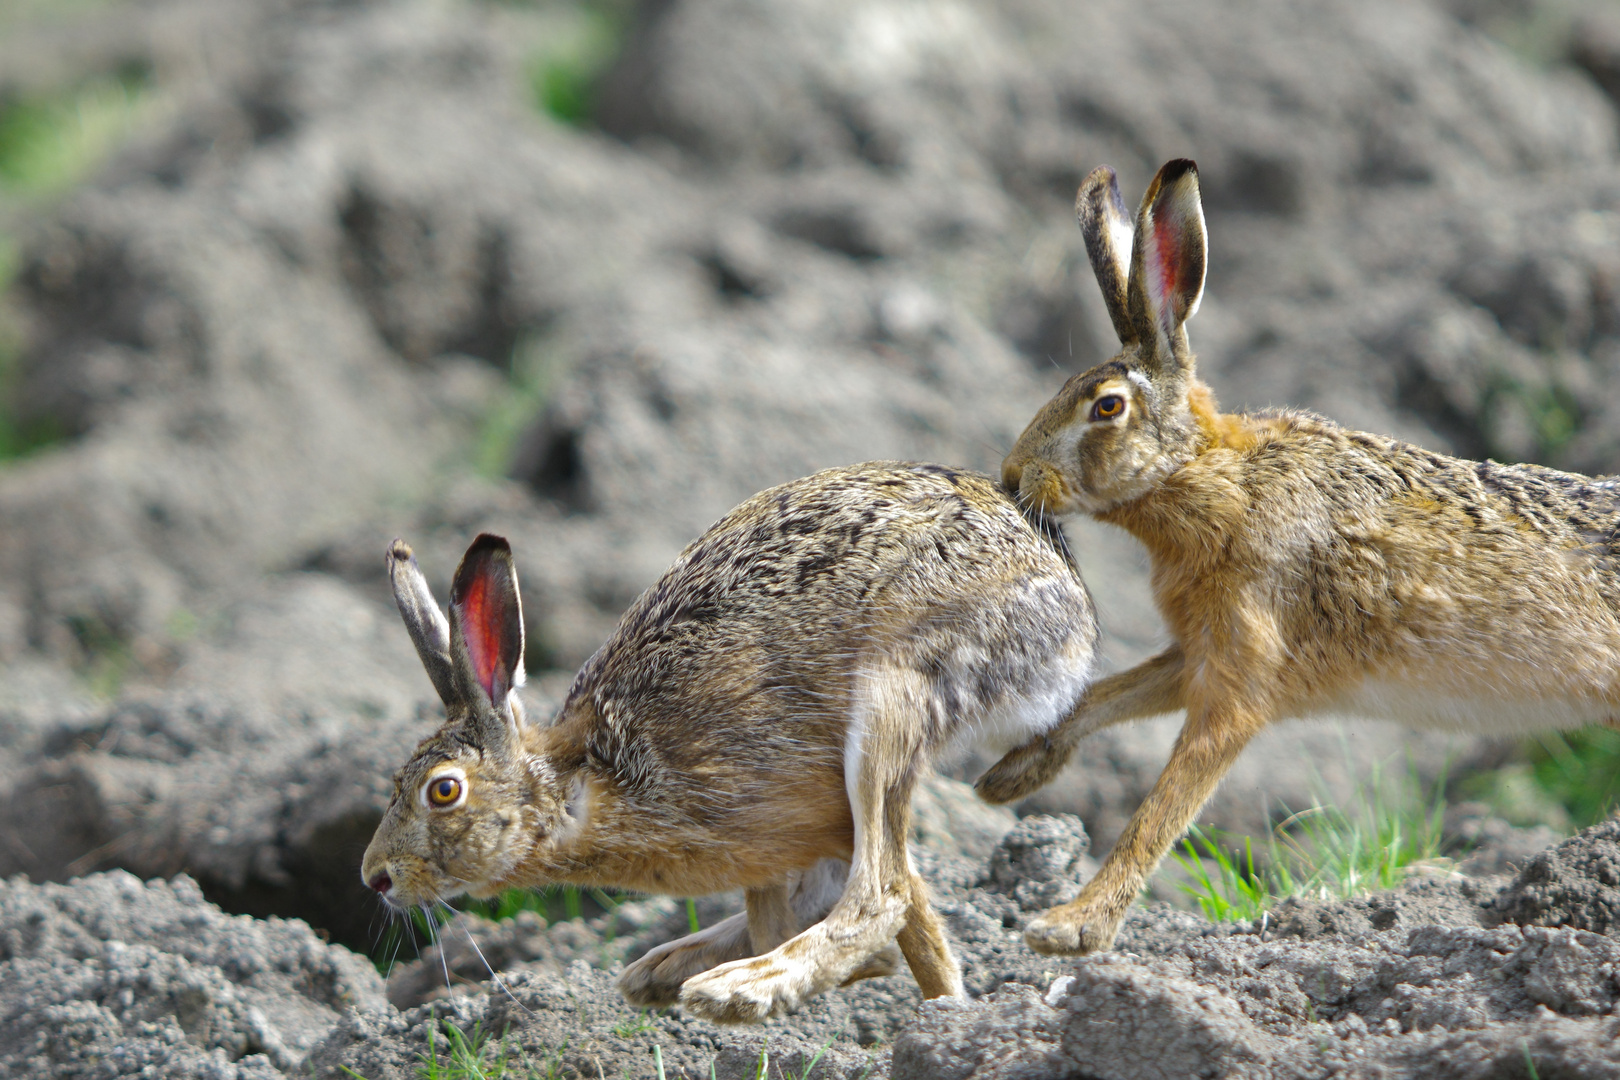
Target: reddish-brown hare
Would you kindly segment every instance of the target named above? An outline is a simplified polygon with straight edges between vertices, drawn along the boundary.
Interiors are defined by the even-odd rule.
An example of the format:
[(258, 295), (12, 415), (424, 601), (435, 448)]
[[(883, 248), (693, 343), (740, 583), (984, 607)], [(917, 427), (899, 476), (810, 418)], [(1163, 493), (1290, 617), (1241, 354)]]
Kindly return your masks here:
[(1154, 595), (1174, 644), (1134, 669), (1096, 681), (1071, 718), (1008, 754), (979, 780), (979, 791), (993, 802), (1019, 798), (1053, 778), (1084, 735), (1121, 721), (1185, 710), (1186, 719), (1167, 766), (1095, 877), (1074, 902), (1047, 911), (1025, 929), (1030, 947), (1053, 954), (1108, 949), (1140, 888), (1253, 735), (1275, 719), (1317, 715), (1381, 717), (1427, 728), (1500, 733), (1616, 722), (1620, 697), (1620, 483), (1536, 467), (1459, 460), (1294, 411), (1223, 415), (1196, 374), (1184, 324), (1197, 311), (1204, 283), (1206, 240), (1195, 165), (1178, 159), (1159, 170), (1131, 223), (1111, 169), (1098, 169), (1082, 185), (1076, 207), (1086, 246), (1123, 349), (1115, 358), (1072, 378), (1032, 421), (1003, 465), (1003, 481), (1034, 512), (1057, 515), (1084, 512), (1131, 531), (1150, 552)]
[(631, 606), (608, 641), (580, 670), (558, 716), (544, 725), (525, 720), (514, 691), (522, 682), (523, 630), (516, 577), (506, 540), (484, 534), (473, 542), (454, 577), (447, 623), (402, 541), (387, 556), (398, 606), (448, 717), (396, 775), (394, 797), (363, 859), (363, 879), (396, 909), (552, 882), (689, 896), (744, 889), (747, 911), (648, 953), (623, 972), (619, 987), (637, 1005), (672, 1004), (720, 1022), (759, 1021), (840, 983), (893, 971), (896, 941), (926, 997), (961, 994), (961, 976), (906, 849), (912, 788), (939, 754), (982, 737), (1009, 747), (1052, 727), (1072, 710), (1091, 672), (1097, 635), (1091, 604), (1058, 531), (1032, 520), (988, 477), (934, 466), (879, 462), (828, 471), (763, 492), (741, 505), (686, 549), (667, 573)]

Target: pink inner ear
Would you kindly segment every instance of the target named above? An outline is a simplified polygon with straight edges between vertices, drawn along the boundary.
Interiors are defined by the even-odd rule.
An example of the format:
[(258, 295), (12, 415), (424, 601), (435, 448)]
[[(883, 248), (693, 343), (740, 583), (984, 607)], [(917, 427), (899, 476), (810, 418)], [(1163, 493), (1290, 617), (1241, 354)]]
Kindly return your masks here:
[(500, 653), (498, 616), (492, 601), (489, 574), (479, 574), (469, 582), (461, 601), (461, 627), (474, 675), (497, 706), (495, 682)]
[(1173, 331), (1180, 316), (1181, 244), (1178, 232), (1170, 221), (1156, 214), (1153, 224), (1154, 257), (1152, 266), (1157, 294), (1155, 298), (1160, 321), (1167, 334)]

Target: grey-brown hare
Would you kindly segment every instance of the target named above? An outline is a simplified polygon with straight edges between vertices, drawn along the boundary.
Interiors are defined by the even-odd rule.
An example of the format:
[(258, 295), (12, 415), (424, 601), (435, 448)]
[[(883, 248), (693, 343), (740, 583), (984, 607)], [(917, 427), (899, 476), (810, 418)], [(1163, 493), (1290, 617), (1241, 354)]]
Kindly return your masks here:
[(827, 471), (762, 492), (738, 507), (685, 550), (666, 574), (631, 606), (608, 641), (580, 670), (557, 717), (543, 724), (526, 721), (514, 691), (522, 683), (523, 630), (515, 571), (506, 541), (486, 534), (473, 541), (454, 577), (447, 623), (403, 541), (390, 547), (388, 562), (398, 606), (448, 717), (396, 775), (393, 799), (363, 859), (363, 879), (396, 909), (554, 882), (689, 896), (745, 889), (746, 911), (646, 954), (622, 973), (620, 988), (637, 1005), (682, 1005), (717, 1022), (759, 1021), (840, 983), (893, 970), (896, 941), (926, 997), (961, 994), (961, 975), (906, 849), (912, 787), (940, 753), (984, 737), (1009, 747), (1060, 722), (1080, 697), (1092, 669), (1098, 633), (1091, 606), (1059, 531), (1024, 515), (993, 479), (937, 466), (879, 462)]
[(979, 792), (996, 803), (1018, 798), (1052, 779), (1084, 735), (1122, 721), (1185, 710), (1187, 717), (1166, 767), (1097, 874), (1074, 902), (1047, 911), (1026, 928), (1026, 942), (1042, 953), (1081, 953), (1108, 948), (1143, 884), (1256, 731), (1281, 718), (1323, 715), (1388, 718), (1416, 727), (1504, 733), (1609, 722), (1620, 714), (1620, 482), (1537, 467), (1459, 460), (1297, 411), (1223, 415), (1196, 373), (1184, 325), (1200, 305), (1207, 243), (1195, 165), (1178, 159), (1159, 170), (1131, 222), (1110, 168), (1093, 172), (1080, 190), (1076, 208), (1088, 253), (1123, 348), (1115, 358), (1072, 378), (1031, 422), (1003, 464), (1003, 480), (1034, 512), (1057, 515), (1084, 512), (1129, 530), (1150, 552), (1153, 595), (1173, 641), (1166, 651), (1134, 668), (1096, 681), (1072, 717), (1005, 756), (979, 780)]

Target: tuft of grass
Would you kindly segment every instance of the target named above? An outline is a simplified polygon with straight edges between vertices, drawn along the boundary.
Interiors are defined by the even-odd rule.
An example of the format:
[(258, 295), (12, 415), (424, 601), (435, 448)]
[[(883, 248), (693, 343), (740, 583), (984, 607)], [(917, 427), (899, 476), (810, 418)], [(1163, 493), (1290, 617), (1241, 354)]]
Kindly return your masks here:
[(657, 1029), (651, 1018), (651, 1010), (640, 1010), (633, 1020), (624, 1021), (613, 1028), (613, 1034), (619, 1037), (628, 1039)]
[(1412, 774), (1399, 783), (1389, 782), (1377, 769), (1346, 803), (1355, 809), (1347, 811), (1340, 806), (1320, 805), (1290, 815), (1271, 831), (1257, 861), (1252, 839), (1223, 837), (1218, 831), (1194, 828), (1175, 857), (1191, 880), (1181, 886), (1213, 922), (1257, 919), (1277, 901), (1294, 895), (1334, 900), (1397, 886), (1413, 868), (1440, 861), (1445, 801), (1443, 777), (1427, 792)]
[[(464, 1032), (446, 1020), (437, 1025), (430, 1023), (428, 1027), (428, 1051), (418, 1057), (418, 1074), (421, 1080), (497, 1080), (507, 1075), (509, 1048), (505, 1034), (496, 1042), (492, 1042), (483, 1030), (481, 1021), (475, 1024), (471, 1033)], [(441, 1061), (435, 1038), (435, 1027), (441, 1027), (446, 1041), (446, 1053)]]
[(1269, 866), (1264, 873), (1255, 866), (1251, 838), (1242, 838), (1242, 855), (1238, 856), (1229, 845), (1223, 845), (1218, 831), (1203, 829), (1194, 825), (1182, 843), (1182, 850), (1171, 854), (1191, 879), (1179, 887), (1197, 901), (1206, 918), (1213, 922), (1239, 921), (1257, 918), (1267, 909), (1282, 889), (1270, 879)]

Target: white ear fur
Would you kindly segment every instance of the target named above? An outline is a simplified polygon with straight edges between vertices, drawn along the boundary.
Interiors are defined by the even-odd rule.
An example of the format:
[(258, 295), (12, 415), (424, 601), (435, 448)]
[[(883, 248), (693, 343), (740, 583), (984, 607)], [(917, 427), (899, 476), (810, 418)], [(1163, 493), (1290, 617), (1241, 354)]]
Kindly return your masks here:
[(1128, 273), (1133, 249), (1133, 225), (1120, 193), (1116, 173), (1111, 167), (1101, 166), (1089, 175), (1079, 189), (1076, 200), (1076, 216), (1094, 273), (1102, 290), (1116, 333), (1125, 345), (1136, 340), (1136, 330), (1129, 317), (1127, 298)]
[(396, 604), (419, 656), (440, 699), (449, 704), (456, 694), (450, 658), (450, 628), (416, 562), (411, 548), (402, 539), (394, 539), (389, 548), (386, 561)]

